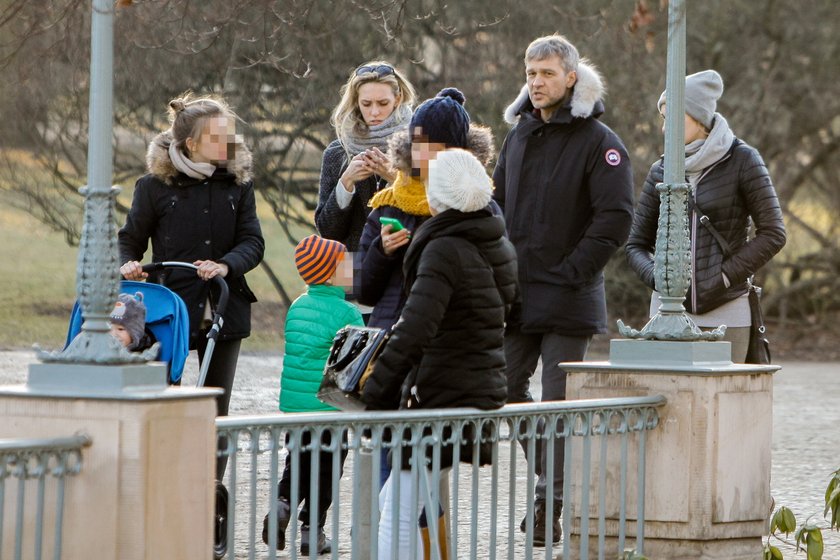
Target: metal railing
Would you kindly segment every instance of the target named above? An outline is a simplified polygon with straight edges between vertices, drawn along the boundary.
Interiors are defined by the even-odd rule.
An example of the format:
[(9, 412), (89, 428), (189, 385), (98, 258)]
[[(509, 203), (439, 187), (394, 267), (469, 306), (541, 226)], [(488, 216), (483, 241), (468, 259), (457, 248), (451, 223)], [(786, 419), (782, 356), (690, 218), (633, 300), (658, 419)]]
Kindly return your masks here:
[[(392, 481), (391, 527), (398, 527), (398, 497), (409, 500), (412, 515), (441, 504), (446, 517), (443, 524), (428, 522), (426, 532), (411, 530), (399, 537), (408, 541), (408, 555), (392, 538), (389, 558), (423, 557), (423, 540), (428, 558), (515, 558), (552, 557), (561, 546), (564, 559), (570, 557), (572, 532), (579, 536), (578, 557), (614, 558), (630, 544), (643, 553), (644, 542), (645, 433), (658, 425), (658, 409), (667, 401), (661, 396), (508, 405), (493, 411), (461, 408), (380, 412), (282, 414), (256, 417), (224, 417), (216, 420), (218, 435), (227, 438), (227, 448), (219, 452), (229, 457), (226, 484), (230, 492), (227, 513), (228, 558), (298, 558), (299, 546), (316, 551), (318, 531), (308, 531), (308, 540), (302, 542), (299, 525), (318, 526), (317, 507), (309, 508), (308, 516), (297, 512), (307, 490), (300, 487), (302, 463), (309, 462), (309, 497), (314, 505), (325, 488), (318, 485), (318, 474), (324, 460), (330, 463), (332, 501), (323, 531), (332, 542), (329, 558), (379, 558), (380, 492), (380, 457), (390, 453), (391, 464), (411, 468)], [(558, 444), (565, 450), (562, 532), (566, 536), (561, 545), (552, 545), (552, 523), (546, 522), (545, 549), (534, 547), (534, 463), (543, 444), (549, 458)], [(277, 491), (285, 461), (291, 461), (288, 515), (278, 514)], [(607, 516), (618, 519), (618, 534), (609, 551), (604, 537)], [(278, 525), (287, 523), (284, 552), (278, 557)], [(547, 496), (552, 496), (553, 461), (546, 461)], [(444, 553), (428, 543), (439, 543), (439, 527), (446, 532)], [(593, 445), (600, 449), (597, 466), (592, 464)], [(263, 544), (263, 528), (267, 529), (268, 545)], [(590, 533), (598, 535), (597, 544), (589, 541)], [(597, 528), (590, 525), (592, 511), (597, 522)], [(598, 484), (590, 484), (597, 469)], [(630, 453), (637, 461), (628, 464)], [(525, 531), (519, 530), (522, 517)]]
[[(39, 560), (44, 557), (62, 559), (62, 533), (64, 514), (65, 485), (67, 477), (78, 474), (82, 466), (82, 449), (90, 444), (90, 439), (83, 434), (70, 437), (43, 439), (0, 439), (0, 558), (28, 559)], [(13, 545), (4, 539), (13, 532), (14, 536)], [(52, 523), (52, 530), (46, 529)]]

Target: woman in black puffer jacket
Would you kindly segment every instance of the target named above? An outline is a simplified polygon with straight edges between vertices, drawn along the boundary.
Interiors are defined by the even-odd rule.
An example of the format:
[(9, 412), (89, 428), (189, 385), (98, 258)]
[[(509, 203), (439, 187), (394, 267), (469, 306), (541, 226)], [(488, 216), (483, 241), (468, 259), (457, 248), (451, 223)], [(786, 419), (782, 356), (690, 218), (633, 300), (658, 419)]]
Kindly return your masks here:
[[(743, 363), (749, 340), (750, 313), (747, 296), (749, 279), (785, 245), (786, 235), (780, 205), (766, 166), (757, 150), (735, 137), (723, 116), (715, 112), (716, 102), (723, 90), (722, 79), (716, 71), (708, 70), (686, 77), (685, 110), (686, 178), (692, 187), (691, 218), (691, 282), (685, 305), (697, 326), (707, 328), (727, 325), (725, 340), (732, 342), (732, 360)], [(661, 158), (650, 169), (637, 205), (626, 252), (631, 267), (650, 288), (654, 289), (654, 252), (660, 203), (656, 185), (663, 182), (664, 164)], [(711, 231), (698, 220), (704, 213), (729, 247), (724, 249)], [(651, 302), (651, 316), (655, 315), (659, 306), (658, 294), (654, 292)], [(661, 114), (666, 110), (664, 91), (657, 104)], [(755, 227), (754, 237), (749, 238), (751, 224)]]
[[(370, 409), (395, 409), (409, 406), (408, 401), (401, 398), (403, 385), (410, 387), (411, 408), (472, 407), (495, 410), (505, 404), (507, 392), (503, 343), (505, 321), (515, 298), (517, 275), (515, 249), (506, 238), (503, 218), (493, 215), (488, 208), (492, 190), (491, 181), (480, 162), (467, 151), (455, 149), (439, 153), (429, 164), (427, 194), (432, 217), (417, 230), (405, 256), (404, 269), (408, 298), (392, 335), (364, 387), (363, 398)], [(392, 539), (399, 538), (399, 558), (409, 557), (409, 531), (416, 530), (419, 511), (411, 511), (413, 483), (407, 464), (396, 465), (383, 490), (379, 540), (380, 560), (389, 557)], [(451, 446), (442, 450), (441, 469), (452, 465)], [(391, 510), (394, 506), (400, 509), (400, 528), (391, 527)], [(400, 495), (394, 496), (394, 478), (400, 478)]]
[[(190, 349), (197, 349), (199, 361), (203, 362), (207, 345), (209, 302), (219, 296), (207, 281), (217, 276), (224, 278), (230, 292), (223, 325), (209, 365), (205, 385), (225, 390), (217, 398), (218, 416), (227, 415), (242, 339), (251, 335), (251, 304), (257, 300), (244, 276), (262, 262), (265, 244), (257, 214), (251, 167), (251, 153), (236, 132), (236, 116), (223, 100), (208, 97), (194, 98), (188, 94), (170, 102), (170, 128), (156, 136), (150, 143), (147, 154), (148, 173), (137, 181), (131, 206), (125, 224), (119, 231), (120, 273), (125, 279), (150, 281), (167, 286), (184, 300), (189, 314)], [(152, 262), (183, 261), (197, 265), (197, 272), (175, 269), (149, 274), (142, 271), (141, 262), (150, 242)], [(225, 472), (226, 456), (217, 457), (217, 479), (221, 480)]]

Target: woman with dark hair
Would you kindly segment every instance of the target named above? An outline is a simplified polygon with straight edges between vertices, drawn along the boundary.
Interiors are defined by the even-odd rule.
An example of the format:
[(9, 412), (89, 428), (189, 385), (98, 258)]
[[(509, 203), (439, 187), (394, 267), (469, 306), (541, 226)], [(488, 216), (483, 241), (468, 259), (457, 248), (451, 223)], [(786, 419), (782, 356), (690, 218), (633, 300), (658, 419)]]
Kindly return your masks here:
[[(471, 407), (493, 409), (503, 406), (508, 398), (503, 342), (505, 322), (516, 296), (517, 274), (515, 249), (505, 236), (504, 219), (490, 210), (492, 183), (481, 162), (465, 150), (453, 149), (440, 152), (428, 164), (427, 193), (431, 217), (415, 232), (404, 258), (406, 302), (398, 322), (363, 389), (363, 399), (370, 409)], [(423, 501), (414, 499), (410, 462), (394, 465), (380, 496), (379, 560), (391, 559), (392, 541), (397, 540), (398, 558), (410, 558), (411, 531), (416, 531)], [(451, 445), (441, 451), (439, 469), (452, 467), (453, 455)], [(464, 443), (461, 460), (472, 461), (473, 443)], [(431, 545), (424, 531), (421, 540), (429, 558)], [(464, 435), (466, 442), (479, 436), (475, 431)], [(399, 527), (391, 526), (396, 508)], [(410, 449), (403, 449), (403, 460), (411, 455)], [(488, 461), (480, 452), (479, 464)], [(399, 477), (399, 493), (394, 484)], [(428, 468), (423, 461), (420, 472)]]
[[(457, 88), (445, 88), (434, 97), (423, 102), (416, 110), (407, 129), (396, 133), (389, 143), (390, 166), (395, 170), (395, 177), (392, 185), (376, 194), (370, 201), (371, 211), (367, 218), (359, 246), (361, 257), (360, 303), (373, 306), (368, 326), (390, 329), (399, 317), (406, 298), (402, 288), (403, 282), (402, 264), (404, 255), (409, 246), (411, 235), (431, 214), (426, 195), (429, 162), (441, 151), (447, 148), (460, 148), (468, 150), (486, 165), (493, 156), (493, 137), (489, 128), (472, 123), (465, 107), (465, 96)], [(399, 231), (379, 222), (381, 217), (398, 219), (404, 228)]]
[[(411, 236), (431, 215), (426, 193), (429, 163), (439, 151), (448, 148), (464, 148), (472, 152), (486, 165), (493, 156), (493, 137), (489, 128), (473, 124), (464, 106), (465, 96), (457, 88), (447, 88), (418, 106), (406, 130), (395, 133), (390, 140), (388, 153), (391, 167), (395, 170), (395, 178), (390, 186), (378, 192), (370, 201), (371, 210), (367, 218), (359, 245), (361, 265), (358, 302), (373, 307), (367, 325), (390, 330), (399, 318), (407, 297), (403, 287), (403, 258), (409, 246)], [(390, 471), (384, 453), (382, 459), (380, 484), (384, 485)], [(397, 219), (403, 228), (398, 231), (391, 225), (383, 225), (379, 220), (383, 218)]]

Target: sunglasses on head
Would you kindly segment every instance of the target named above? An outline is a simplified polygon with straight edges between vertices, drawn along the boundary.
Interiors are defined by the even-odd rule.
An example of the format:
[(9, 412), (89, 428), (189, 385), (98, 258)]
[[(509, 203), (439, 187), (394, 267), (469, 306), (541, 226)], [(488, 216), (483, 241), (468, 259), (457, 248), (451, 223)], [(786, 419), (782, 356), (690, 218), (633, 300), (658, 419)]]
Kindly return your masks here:
[(396, 74), (394, 68), (388, 65), (367, 65), (358, 67), (355, 71), (355, 75), (358, 76), (371, 73), (375, 74), (379, 77)]

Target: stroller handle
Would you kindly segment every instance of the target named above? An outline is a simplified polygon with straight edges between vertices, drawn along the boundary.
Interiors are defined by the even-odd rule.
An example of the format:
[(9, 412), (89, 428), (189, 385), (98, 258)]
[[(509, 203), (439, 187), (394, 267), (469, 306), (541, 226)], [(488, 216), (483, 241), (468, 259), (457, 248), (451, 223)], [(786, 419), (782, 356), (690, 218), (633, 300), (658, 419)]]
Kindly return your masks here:
[[(218, 285), (220, 293), (215, 312), (213, 313), (211, 326), (207, 333), (206, 338), (208, 339), (200, 369), (197, 384), (198, 387), (203, 387), (205, 384), (214, 349), (218, 335), (224, 323), (223, 317), (229, 298), (229, 289), (227, 283), (222, 277), (217, 275), (211, 279)], [(178, 268), (197, 271), (198, 267), (190, 263), (174, 261), (166, 261), (147, 264), (142, 266), (143, 272), (153, 272), (168, 268)]]
[[(208, 333), (207, 338), (215, 340), (223, 324), (223, 318), (227, 305), (229, 297), (229, 288), (226, 281), (220, 276), (216, 276), (210, 280), (214, 282), (219, 289), (220, 293), (213, 319), (213, 324)], [(142, 266), (142, 270), (147, 273), (159, 271), (166, 268), (179, 268), (197, 271), (198, 267), (190, 263), (174, 261), (165, 261), (147, 264)]]

